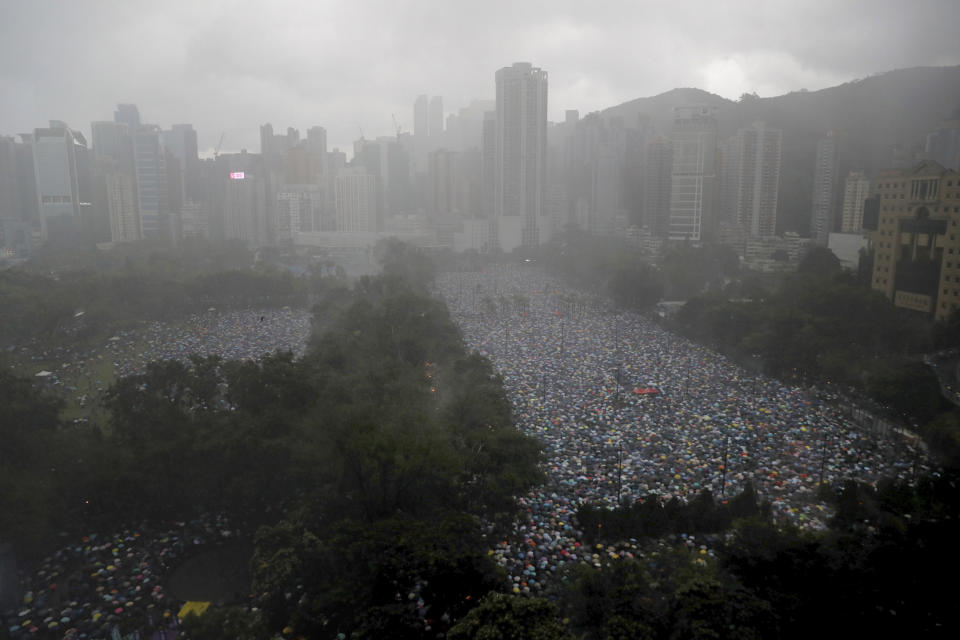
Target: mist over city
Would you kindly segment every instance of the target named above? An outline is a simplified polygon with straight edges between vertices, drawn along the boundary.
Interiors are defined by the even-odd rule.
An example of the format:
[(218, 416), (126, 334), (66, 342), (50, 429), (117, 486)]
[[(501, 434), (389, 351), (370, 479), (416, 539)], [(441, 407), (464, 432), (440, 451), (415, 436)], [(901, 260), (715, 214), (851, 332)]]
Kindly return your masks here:
[(954, 548), (960, 533), (960, 51), (956, 2), (692, 2), (321, 2), (221, 0), (158, 3), (53, 1), (0, 3), (0, 638), (73, 640), (490, 639), (956, 637), (958, 626), (947, 581), (960, 570)]

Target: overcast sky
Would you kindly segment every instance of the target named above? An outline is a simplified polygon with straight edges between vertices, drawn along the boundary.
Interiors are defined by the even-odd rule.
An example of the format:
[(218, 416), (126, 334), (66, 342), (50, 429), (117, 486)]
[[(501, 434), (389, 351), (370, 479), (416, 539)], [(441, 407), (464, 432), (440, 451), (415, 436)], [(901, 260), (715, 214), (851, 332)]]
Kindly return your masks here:
[(960, 65), (960, 0), (762, 0), (749, 1), (545, 0), (353, 0), (348, 2), (319, 0), (0, 0), (0, 135), (26, 132), (57, 118), (88, 134), (91, 120), (109, 120), (118, 101), (138, 104), (143, 121), (163, 126), (189, 121), (198, 130), (201, 149), (211, 149), (225, 132), (224, 149), (259, 151), (258, 125), (269, 121), (278, 130), (326, 126), (331, 147), (348, 148), (362, 131), (367, 138), (393, 134), (392, 115), (404, 130), (413, 129), (412, 103), (418, 94), (442, 95), (447, 113), (476, 99), (494, 97), (494, 70), (523, 59), (548, 71), (550, 119), (560, 120), (565, 109), (579, 109), (582, 114), (679, 87), (698, 87), (735, 100), (746, 91), (769, 97), (804, 88), (816, 90), (898, 67)]

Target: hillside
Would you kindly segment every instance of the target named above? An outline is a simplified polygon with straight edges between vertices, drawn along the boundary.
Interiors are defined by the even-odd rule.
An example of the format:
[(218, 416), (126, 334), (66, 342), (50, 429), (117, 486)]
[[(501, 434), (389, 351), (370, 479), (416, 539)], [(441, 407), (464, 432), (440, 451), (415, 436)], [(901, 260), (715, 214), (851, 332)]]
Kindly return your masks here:
[(799, 91), (772, 98), (751, 98), (734, 102), (698, 89), (676, 89), (657, 96), (633, 100), (602, 111), (604, 117), (620, 117), (633, 126), (642, 113), (658, 132), (668, 133), (673, 106), (707, 103), (717, 107), (720, 138), (732, 135), (740, 128), (760, 119), (784, 131), (778, 231), (798, 230), (804, 234), (807, 230), (812, 184), (812, 171), (817, 139), (833, 128), (840, 136), (840, 180), (851, 170), (864, 170), (870, 175), (901, 162), (912, 163), (922, 147), (924, 136), (960, 108), (960, 66), (934, 68), (928, 67), (897, 70), (817, 91)]

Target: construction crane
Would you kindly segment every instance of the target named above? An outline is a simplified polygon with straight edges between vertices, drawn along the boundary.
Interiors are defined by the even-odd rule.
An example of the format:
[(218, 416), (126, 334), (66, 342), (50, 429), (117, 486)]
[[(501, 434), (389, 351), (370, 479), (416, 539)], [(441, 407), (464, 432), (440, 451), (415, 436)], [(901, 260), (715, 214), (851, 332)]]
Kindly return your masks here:
[(218, 143), (214, 151), (214, 159), (218, 158), (223, 143), (225, 138), (225, 132), (222, 132)]

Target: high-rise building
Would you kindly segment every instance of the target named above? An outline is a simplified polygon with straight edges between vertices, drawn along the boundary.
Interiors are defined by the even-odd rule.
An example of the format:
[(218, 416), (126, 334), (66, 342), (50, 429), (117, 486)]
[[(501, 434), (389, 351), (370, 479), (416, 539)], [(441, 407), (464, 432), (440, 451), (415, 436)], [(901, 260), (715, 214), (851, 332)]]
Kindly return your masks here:
[(115, 242), (123, 242), (139, 240), (141, 235), (133, 141), (130, 128), (126, 122), (108, 121), (98, 121), (91, 124), (94, 156), (102, 169), (101, 179), (107, 213), (110, 239)]
[(180, 190), (179, 198), (180, 202), (197, 201), (201, 200), (198, 165), (199, 161), (197, 133), (191, 124), (173, 124), (169, 130), (161, 132), (165, 149), (176, 159), (179, 178), (176, 182)]
[(131, 242), (141, 239), (141, 230), (135, 193), (134, 182), (128, 174), (122, 172), (115, 171), (104, 174), (111, 241), (116, 242)]
[(142, 238), (154, 237), (171, 238), (173, 231), (170, 217), (166, 151), (163, 144), (159, 127), (152, 125), (144, 125), (132, 134), (136, 177), (136, 187)]
[(414, 136), (417, 138), (427, 138), (429, 135), (429, 99), (427, 95), (419, 95), (414, 102)]
[(365, 167), (360, 166), (343, 169), (336, 178), (336, 219), (338, 232), (376, 232), (376, 177), (367, 171)]
[(523, 61), (496, 71), (496, 138), (494, 192), (494, 220), (491, 226), (492, 244), (507, 252), (521, 246), (533, 246), (549, 240), (552, 232), (552, 226), (545, 210), (547, 150), (547, 106), (548, 84), (547, 72)]
[(311, 160), (313, 177), (312, 183), (323, 185), (328, 174), (327, 163), (327, 133), (325, 128), (319, 126), (315, 126), (307, 129), (306, 148), (307, 152)]
[(11, 137), (0, 136), (0, 218), (11, 219), (21, 219), (21, 212), (17, 182), (16, 140)]
[(481, 134), (481, 187), (482, 191), (481, 202), (481, 216), (491, 221), (495, 215), (496, 177), (496, 150), (497, 146), (496, 127), (496, 111), (485, 111)]
[(335, 221), (331, 216), (326, 216), (325, 205), (325, 195), (321, 186), (312, 184), (304, 185), (283, 185), (277, 195), (277, 208), (276, 235), (278, 240), (292, 240), (298, 233), (307, 232), (335, 231)]
[(739, 130), (736, 137), (736, 165), (737, 185), (735, 205), (735, 220), (750, 236), (771, 236), (775, 234), (780, 174), (782, 131), (768, 127), (763, 123), (756, 123), (748, 127)]
[(13, 138), (0, 136), (0, 258), (23, 258), (29, 255), (31, 248), (31, 235), (28, 223), (24, 217), (24, 209), (21, 204), (21, 192), (18, 178), (17, 143)]
[(118, 123), (123, 123), (127, 125), (129, 131), (136, 131), (141, 125), (140, 115), (137, 106), (133, 104), (118, 104), (117, 109), (114, 113), (114, 121)]
[(267, 172), (265, 160), (260, 156), (243, 151), (238, 154), (222, 154), (217, 158), (218, 209), (216, 217), (224, 238), (240, 240), (253, 248), (274, 243), (274, 221), (270, 215), (275, 206), (268, 202), (269, 193), (266, 176)]
[(842, 214), (841, 232), (852, 233), (862, 231), (864, 218), (864, 204), (870, 193), (870, 181), (863, 172), (850, 172), (847, 177), (845, 183), (844, 196)]
[(810, 236), (814, 244), (818, 246), (826, 246), (834, 223), (834, 204), (838, 179), (838, 160), (837, 137), (834, 131), (829, 131), (825, 137), (820, 139), (817, 144), (810, 224)]
[(672, 161), (673, 148), (671, 142), (659, 135), (649, 142), (646, 149), (646, 156), (644, 164), (644, 210), (643, 221), (654, 238), (666, 238), (669, 232)]
[(672, 141), (673, 145), (669, 229), (668, 235), (670, 240), (687, 240), (697, 242), (711, 239), (715, 233), (714, 209), (717, 187), (716, 157), (717, 153), (717, 125), (715, 108), (707, 106), (685, 106), (674, 109)]
[(871, 287), (885, 295), (897, 306), (929, 314), (939, 320), (945, 319), (960, 307), (960, 235), (955, 231), (960, 220), (960, 172), (946, 169), (936, 162), (925, 161), (913, 169), (884, 171), (877, 179), (876, 191), (880, 205), (877, 228), (872, 234), (874, 257)]
[(428, 117), (428, 135), (435, 144), (442, 144), (442, 138), (444, 130), (444, 110), (442, 96), (434, 96), (430, 99)]
[(87, 150), (86, 140), (81, 134), (70, 129), (61, 122), (51, 121), (49, 128), (35, 130), (32, 139), (35, 177), (42, 238), (47, 239), (54, 233), (72, 234), (80, 230), (90, 204)]

